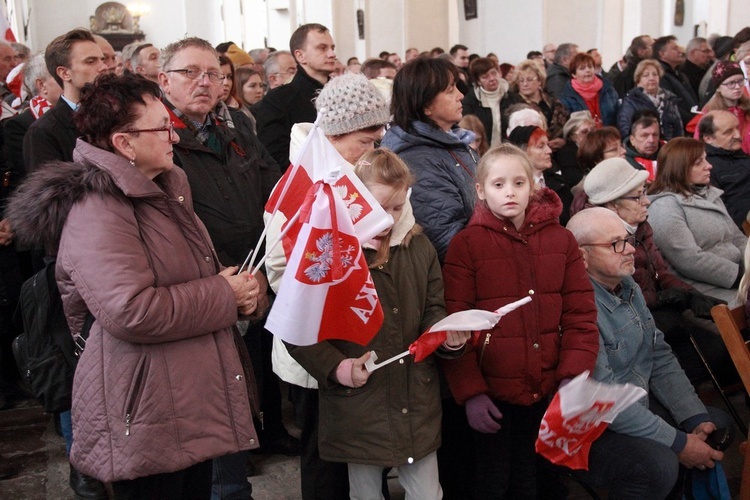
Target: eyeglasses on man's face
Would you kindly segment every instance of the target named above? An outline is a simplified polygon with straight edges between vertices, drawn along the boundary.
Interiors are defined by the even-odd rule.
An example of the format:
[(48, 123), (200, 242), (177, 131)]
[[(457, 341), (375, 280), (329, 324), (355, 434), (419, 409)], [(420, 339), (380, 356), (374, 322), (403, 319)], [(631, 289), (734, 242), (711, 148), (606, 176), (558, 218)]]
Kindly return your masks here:
[(579, 246), (596, 246), (605, 247), (609, 246), (613, 249), (614, 253), (623, 253), (625, 249), (627, 244), (632, 245), (630, 246), (635, 247), (637, 242), (635, 236), (631, 235), (621, 239), (617, 240), (613, 242), (605, 243), (592, 243), (582, 244)]
[(166, 70), (166, 73), (178, 73), (182, 74), (187, 78), (191, 80), (201, 80), (206, 76), (212, 84), (220, 84), (225, 78), (225, 76), (219, 72), (213, 71), (205, 71), (195, 68), (185, 68), (181, 69)]

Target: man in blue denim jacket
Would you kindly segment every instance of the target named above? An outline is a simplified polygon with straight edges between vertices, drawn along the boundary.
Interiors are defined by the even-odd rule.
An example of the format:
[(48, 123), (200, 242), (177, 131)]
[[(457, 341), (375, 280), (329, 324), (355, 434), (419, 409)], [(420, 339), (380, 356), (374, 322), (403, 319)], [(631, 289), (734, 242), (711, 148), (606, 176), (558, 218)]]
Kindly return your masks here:
[(718, 410), (709, 412), (699, 399), (649, 312), (640, 289), (631, 276), (634, 271), (634, 240), (615, 213), (605, 208), (592, 208), (581, 211), (570, 220), (567, 227), (576, 237), (595, 291), (600, 335), (600, 348), (593, 378), (602, 382), (634, 384), (645, 389), (649, 395), (622, 412), (592, 446), (589, 457), (589, 470), (580, 474), (584, 481), (607, 489), (611, 498), (665, 498), (677, 481), (679, 465), (702, 470), (714, 467), (714, 460), (722, 460), (723, 454), (705, 443), (707, 436), (719, 426), (729, 426), (728, 417)]

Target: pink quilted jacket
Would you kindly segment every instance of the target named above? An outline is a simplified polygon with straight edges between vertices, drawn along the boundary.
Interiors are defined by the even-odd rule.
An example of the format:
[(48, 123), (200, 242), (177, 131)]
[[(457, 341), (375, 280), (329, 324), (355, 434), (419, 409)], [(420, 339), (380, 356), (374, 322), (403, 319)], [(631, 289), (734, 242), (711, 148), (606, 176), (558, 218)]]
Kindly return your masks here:
[(125, 159), (79, 141), (74, 156), (77, 164), (91, 171), (81, 179), (89, 193), (71, 207), (61, 237), (57, 263), (57, 277), (71, 331), (79, 332), (88, 308), (96, 319), (75, 374), (72, 406), (74, 434), (71, 463), (82, 472), (106, 482), (177, 471), (208, 459), (259, 446), (249, 404), (247, 380), (235, 343), (233, 328), (238, 316), (233, 292), (224, 278), (217, 275), (220, 266), (205, 228), (193, 211), (191, 194), (184, 172), (177, 167), (151, 181), (134, 169)]

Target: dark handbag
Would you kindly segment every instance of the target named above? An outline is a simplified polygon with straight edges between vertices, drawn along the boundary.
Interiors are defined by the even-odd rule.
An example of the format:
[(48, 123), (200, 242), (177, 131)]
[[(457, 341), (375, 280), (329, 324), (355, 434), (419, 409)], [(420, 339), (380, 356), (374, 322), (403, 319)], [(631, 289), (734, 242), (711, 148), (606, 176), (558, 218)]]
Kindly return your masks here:
[[(77, 364), (77, 345), (72, 336), (63, 311), (62, 302), (55, 278), (55, 262), (51, 261), (22, 285), (17, 312), (21, 316), (24, 332), (13, 340), (12, 347), (13, 353), (24, 383), (31, 394), (40, 401), (46, 412), (50, 413), (70, 410), (74, 371)], [(89, 312), (80, 335), (85, 340), (95, 319)]]

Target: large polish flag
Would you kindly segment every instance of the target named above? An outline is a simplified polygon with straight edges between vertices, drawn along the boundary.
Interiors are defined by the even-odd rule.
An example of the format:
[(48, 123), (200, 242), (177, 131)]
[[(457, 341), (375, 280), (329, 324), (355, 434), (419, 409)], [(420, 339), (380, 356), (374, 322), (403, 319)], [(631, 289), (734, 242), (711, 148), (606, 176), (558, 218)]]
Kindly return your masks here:
[(299, 230), (288, 260), (275, 302), (264, 326), (276, 336), (293, 345), (305, 346), (329, 339), (342, 339), (365, 345), (376, 335), (383, 322), (383, 313), (348, 207), (334, 186), (319, 180), (310, 186), (300, 209), (302, 214)]
[[(331, 184), (338, 193), (342, 200), (354, 226), (354, 231), (360, 243), (365, 243), (392, 225), (392, 219), (382, 208), (374, 197), (355, 174), (351, 166), (328, 141), (320, 127), (316, 124), (309, 133), (298, 155), (274, 189), (265, 207), (267, 213), (284, 220), (281, 226), (285, 228), (288, 221), (292, 219), (302, 205), (309, 189), (315, 182), (323, 180)], [(285, 254), (288, 259), (302, 223), (298, 222), (285, 233), (282, 241)]]

